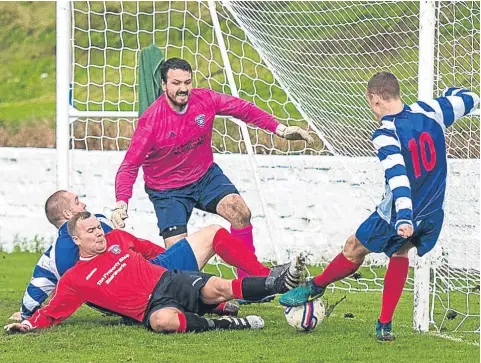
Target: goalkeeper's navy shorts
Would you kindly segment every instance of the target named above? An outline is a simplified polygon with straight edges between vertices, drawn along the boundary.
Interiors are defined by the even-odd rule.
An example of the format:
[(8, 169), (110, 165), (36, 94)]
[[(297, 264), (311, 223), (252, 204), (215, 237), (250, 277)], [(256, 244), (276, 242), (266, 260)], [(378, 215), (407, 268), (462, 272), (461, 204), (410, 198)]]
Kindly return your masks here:
[(394, 220), (389, 223), (380, 216), (377, 211), (373, 212), (360, 226), (356, 232), (356, 238), (368, 249), (372, 252), (383, 253), (390, 257), (409, 241), (417, 248), (417, 255), (422, 256), (433, 249), (439, 237), (442, 228), (444, 217), (444, 210), (439, 210), (420, 220), (414, 222), (414, 233), (410, 238), (404, 239), (398, 235), (394, 225)]
[(194, 253), (188, 241), (184, 238), (173, 245), (164, 252), (160, 254), (156, 257), (149, 260), (153, 264), (161, 266), (169, 270), (173, 270), (175, 269), (185, 271), (199, 271), (198, 264)]
[(200, 295), (200, 291), (206, 284), (209, 279), (215, 275), (192, 271), (184, 271), (174, 270), (172, 271), (166, 271), (162, 276), (153, 291), (147, 307), (143, 321), (144, 326), (150, 329), (150, 318), (153, 313), (161, 309), (170, 307), (175, 308), (183, 312), (188, 312), (202, 315), (213, 310), (218, 305), (211, 305), (203, 303)]
[(187, 232), (187, 225), (192, 213), (194, 207), (201, 210), (211, 213), (216, 213), (217, 204), (226, 196), (230, 194), (239, 194), (236, 188), (218, 165), (214, 163), (199, 180), (183, 187), (159, 191), (144, 187), (154, 207), (158, 221), (158, 226), (161, 236), (165, 239), (169, 237), (179, 235)]

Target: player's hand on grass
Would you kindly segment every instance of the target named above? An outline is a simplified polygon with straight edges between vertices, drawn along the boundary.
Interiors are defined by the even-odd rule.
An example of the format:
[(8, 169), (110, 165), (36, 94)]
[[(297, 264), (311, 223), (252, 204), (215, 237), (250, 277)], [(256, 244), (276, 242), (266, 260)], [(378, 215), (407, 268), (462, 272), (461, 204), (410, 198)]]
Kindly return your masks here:
[(128, 218), (127, 210), (128, 208), (128, 204), (123, 201), (117, 201), (116, 206), (113, 210), (113, 212), (111, 216), (111, 221), (115, 229), (126, 227), (125, 226), (124, 220)]
[(409, 224), (405, 223), (407, 224), (402, 224), (399, 226), (397, 231), (398, 235), (404, 238), (407, 238), (412, 236), (413, 232), (413, 226), (410, 224)]
[(13, 316), (10, 316), (8, 320), (18, 321), (22, 321), (21, 312), (16, 312), (11, 315)]
[(307, 131), (297, 126), (287, 126), (279, 124), (276, 129), (276, 135), (285, 139), (290, 140), (304, 140), (309, 145), (313, 144), (314, 140)]
[(20, 323), (14, 323), (4, 326), (4, 328), (7, 334), (26, 333), (32, 329), (29, 325)]

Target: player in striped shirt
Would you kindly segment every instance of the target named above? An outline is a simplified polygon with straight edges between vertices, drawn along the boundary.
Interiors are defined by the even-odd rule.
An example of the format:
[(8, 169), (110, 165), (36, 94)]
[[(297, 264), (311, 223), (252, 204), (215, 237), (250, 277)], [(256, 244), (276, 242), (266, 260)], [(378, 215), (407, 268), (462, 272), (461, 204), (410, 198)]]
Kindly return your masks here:
[(465, 89), (448, 87), (438, 99), (421, 100), (410, 106), (403, 104), (400, 97), (400, 87), (397, 79), (392, 73), (381, 72), (374, 75), (368, 82), (366, 97), (369, 104), (380, 125), (373, 135), (373, 142), (379, 159), (384, 170), (386, 185), (385, 196), (374, 212), (358, 229), (355, 235), (349, 237), (343, 250), (326, 268), (323, 273), (317, 276), (306, 285), (293, 290), (281, 296), (280, 303), (286, 306), (294, 306), (322, 296), (328, 285), (352, 274), (361, 266), (366, 255), (372, 252), (382, 252), (391, 257), (385, 277), (381, 312), (376, 325), (376, 334), (379, 340), (390, 341), (394, 339), (391, 321), (407, 277), (409, 265), (408, 254), (409, 250), (416, 246), (418, 256), (423, 256), (434, 247), (440, 234), (444, 216), (443, 206), (446, 186), (447, 168), (447, 157), (445, 137), (445, 129), (450, 126), (458, 119), (476, 109), (479, 102), (479, 96)]

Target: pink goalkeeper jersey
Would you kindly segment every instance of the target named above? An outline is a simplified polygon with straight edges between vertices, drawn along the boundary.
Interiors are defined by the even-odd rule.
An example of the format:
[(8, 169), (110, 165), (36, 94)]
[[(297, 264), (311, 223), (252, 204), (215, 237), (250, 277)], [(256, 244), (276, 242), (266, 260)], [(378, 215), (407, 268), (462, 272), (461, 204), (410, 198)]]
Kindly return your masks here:
[(155, 190), (163, 190), (182, 187), (194, 183), (202, 177), (213, 163), (213, 154), (211, 146), (213, 122), (216, 115), (231, 116), (274, 133), (279, 123), (271, 115), (247, 101), (207, 89), (198, 88), (191, 91), (187, 108), (184, 114), (176, 113), (167, 103), (165, 94), (158, 98), (143, 114), (139, 121), (124, 159), (118, 170), (115, 183), (116, 199), (128, 202), (132, 194), (133, 185), (137, 177), (139, 166), (143, 167), (145, 185), (149, 188)]

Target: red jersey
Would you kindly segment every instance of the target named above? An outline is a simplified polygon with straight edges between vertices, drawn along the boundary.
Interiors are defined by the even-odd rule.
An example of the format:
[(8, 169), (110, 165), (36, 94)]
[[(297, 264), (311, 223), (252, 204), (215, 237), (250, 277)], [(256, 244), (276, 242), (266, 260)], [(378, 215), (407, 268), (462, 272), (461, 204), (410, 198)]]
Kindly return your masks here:
[(257, 107), (252, 103), (233, 96), (218, 93), (211, 90), (198, 88), (191, 91), (186, 111), (181, 114), (174, 111), (167, 102), (165, 94), (159, 97), (143, 114), (139, 121), (124, 159), (118, 170), (115, 183), (116, 200), (128, 201), (132, 195), (133, 185), (137, 177), (139, 167), (143, 167), (145, 185), (149, 188), (155, 190), (163, 190), (182, 187), (194, 183), (202, 177), (213, 163), (213, 154), (211, 144), (214, 119), (216, 115), (222, 115), (231, 116), (264, 129), (274, 132), (279, 124), (270, 114)]
[(34, 315), (23, 322), (35, 328), (45, 328), (63, 321), (76, 311), (83, 303), (89, 302), (122, 315), (130, 317), (138, 321), (142, 321), (152, 292), (154, 288), (166, 269), (151, 263), (146, 260), (156, 256), (166, 250), (148, 241), (140, 239), (122, 230), (114, 230), (105, 235), (107, 242), (106, 251), (96, 256), (88, 259), (80, 257), (79, 261), (61, 277), (51, 300), (42, 308), (36, 311)]

